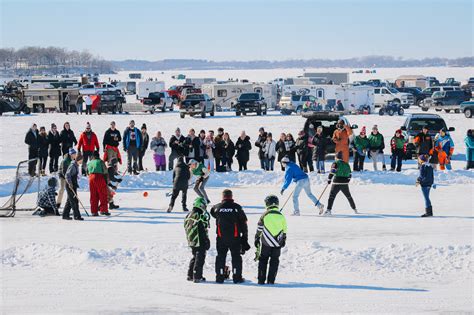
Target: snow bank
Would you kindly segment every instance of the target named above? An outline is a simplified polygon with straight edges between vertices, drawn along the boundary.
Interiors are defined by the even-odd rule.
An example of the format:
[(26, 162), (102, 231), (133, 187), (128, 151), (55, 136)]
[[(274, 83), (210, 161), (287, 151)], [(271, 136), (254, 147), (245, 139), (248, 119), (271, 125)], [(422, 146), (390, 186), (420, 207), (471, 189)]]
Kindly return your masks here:
[[(303, 242), (283, 249), (281, 260), (282, 274), (302, 274), (318, 272), (329, 272), (341, 270), (353, 273), (360, 273), (373, 278), (386, 276), (389, 274), (414, 278), (435, 279), (451, 274), (465, 275), (474, 273), (474, 267), (471, 261), (473, 250), (472, 245), (456, 245), (435, 247), (412, 244), (391, 244), (377, 248), (370, 247), (352, 250), (324, 245), (317, 242)], [(44, 268), (61, 268), (65, 265), (76, 268), (138, 269), (143, 268), (170, 272), (174, 271), (185, 270), (188, 262), (189, 248), (183, 243), (173, 245), (161, 245), (133, 248), (117, 248), (109, 250), (101, 249), (83, 249), (71, 246), (33, 243), (29, 245), (8, 248), (0, 252), (0, 256), (3, 268), (25, 268), (29, 269)], [(244, 258), (245, 270), (254, 269), (255, 265), (253, 252), (249, 252)], [(212, 271), (216, 252), (213, 248), (208, 254), (206, 268)]]

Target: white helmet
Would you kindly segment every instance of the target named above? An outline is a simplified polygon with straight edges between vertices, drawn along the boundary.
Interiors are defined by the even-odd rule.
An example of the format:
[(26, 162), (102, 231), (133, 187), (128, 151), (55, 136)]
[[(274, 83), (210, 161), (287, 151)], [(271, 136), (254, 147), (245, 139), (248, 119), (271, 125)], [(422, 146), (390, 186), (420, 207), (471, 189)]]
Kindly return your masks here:
[(286, 163), (290, 162), (290, 159), (286, 156), (285, 156), (281, 159), (281, 163)]

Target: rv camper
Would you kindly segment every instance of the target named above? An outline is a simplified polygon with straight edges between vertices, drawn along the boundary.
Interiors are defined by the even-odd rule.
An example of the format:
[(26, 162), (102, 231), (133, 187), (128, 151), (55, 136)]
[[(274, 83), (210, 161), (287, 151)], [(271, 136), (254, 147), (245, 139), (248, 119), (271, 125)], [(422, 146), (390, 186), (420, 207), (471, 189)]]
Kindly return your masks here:
[(238, 97), (243, 93), (258, 92), (264, 97), (269, 109), (270, 108), (274, 108), (278, 101), (277, 85), (263, 83), (259, 84), (255, 83), (228, 82), (227, 83), (202, 84), (202, 92), (209, 95), (212, 98), (214, 98), (214, 102), (217, 108), (227, 109), (231, 109), (237, 101)]
[(165, 90), (165, 82), (163, 81), (145, 81), (141, 82), (138, 82), (138, 86), (137, 97), (138, 99), (142, 99), (149, 96), (149, 93), (156, 92), (160, 92), (164, 90)]
[(194, 85), (194, 87), (199, 88), (201, 88), (203, 84), (210, 84), (215, 83), (217, 82), (216, 78), (186, 78), (185, 81), (186, 85)]
[(356, 86), (349, 84), (342, 84), (337, 88), (335, 93), (336, 99), (341, 101), (346, 111), (353, 112), (359, 112), (365, 109), (369, 113), (373, 113), (375, 109), (374, 100), (374, 88), (369, 86)]
[(348, 83), (349, 81), (349, 73), (304, 73), (303, 77), (307, 79), (314, 78), (320, 78), (318, 79), (324, 78), (327, 82), (327, 84), (333, 84), (338, 85), (344, 83)]
[(127, 95), (131, 95), (136, 94), (136, 90), (137, 82), (133, 81), (129, 81), (125, 82), (119, 82), (117, 83), (117, 87), (121, 88), (125, 93)]
[(30, 89), (23, 89), (23, 95), (24, 101), (31, 110), (35, 112), (62, 111), (64, 99), (69, 95), (69, 104), (71, 108), (75, 104), (79, 95), (79, 88), (62, 88), (58, 89), (48, 88), (32, 88)]
[(422, 89), (423, 89), (430, 86), (430, 82), (428, 78), (422, 75), (403, 75), (398, 77), (395, 81), (395, 82), (396, 87), (418, 87)]

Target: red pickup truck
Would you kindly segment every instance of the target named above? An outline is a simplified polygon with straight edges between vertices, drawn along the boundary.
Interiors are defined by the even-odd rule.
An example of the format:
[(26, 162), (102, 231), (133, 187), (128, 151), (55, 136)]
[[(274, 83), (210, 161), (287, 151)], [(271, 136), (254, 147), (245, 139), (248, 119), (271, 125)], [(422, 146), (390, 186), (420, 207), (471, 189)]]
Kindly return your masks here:
[(187, 94), (198, 94), (202, 93), (201, 89), (199, 88), (195, 88), (195, 86), (193, 85), (182, 85), (178, 86), (171, 86), (167, 92), (176, 104), (177, 103), (185, 98)]

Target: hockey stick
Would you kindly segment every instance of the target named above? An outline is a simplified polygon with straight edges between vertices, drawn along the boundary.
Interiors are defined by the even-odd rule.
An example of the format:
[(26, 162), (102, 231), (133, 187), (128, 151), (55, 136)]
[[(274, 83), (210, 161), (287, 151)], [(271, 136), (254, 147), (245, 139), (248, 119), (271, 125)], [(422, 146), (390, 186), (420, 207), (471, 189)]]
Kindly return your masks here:
[[(172, 190), (171, 192), (167, 192), (166, 195), (166, 197), (171, 197), (173, 194)], [(192, 183), (188, 185), (188, 189), (194, 185), (195, 185), (195, 182)]]
[(294, 188), (293, 190), (287, 198), (280, 210), (280, 212), (282, 212), (284, 208), (293, 194), (295, 190)]
[(67, 183), (72, 192), (74, 196), (78, 201), (82, 207), (88, 217), (90, 216), (80, 199), (79, 200), (78, 196), (69, 183)]
[[(320, 201), (323, 195), (330, 184), (328, 183), (325, 187), (321, 194), (320, 195), (318, 199), (318, 201), (316, 205), (317, 207), (320, 203)], [(320, 216), (323, 212), (324, 208), (321, 208), (320, 212), (319, 213)]]

